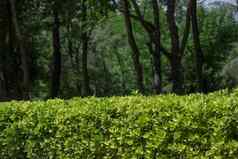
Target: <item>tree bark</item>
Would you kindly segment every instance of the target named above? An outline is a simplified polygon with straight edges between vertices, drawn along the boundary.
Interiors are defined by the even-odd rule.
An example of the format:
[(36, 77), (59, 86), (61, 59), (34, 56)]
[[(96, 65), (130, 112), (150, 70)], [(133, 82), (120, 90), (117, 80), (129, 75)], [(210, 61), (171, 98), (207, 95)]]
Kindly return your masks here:
[(87, 20), (87, 9), (86, 2), (87, 1), (83, 0), (82, 5), (82, 25), (83, 29), (82, 38), (82, 65), (83, 81), (82, 85), (83, 89), (82, 95), (85, 96), (89, 96), (90, 94), (90, 86), (88, 70), (88, 52), (89, 36), (87, 30), (87, 24), (86, 26)]
[(153, 55), (154, 61), (154, 86), (156, 94), (160, 94), (162, 91), (162, 81), (161, 64), (161, 41), (160, 24), (160, 19), (159, 4), (158, 0), (152, 0), (153, 11), (154, 19), (155, 28), (154, 35), (154, 43), (155, 47), (154, 50), (155, 50)]
[(51, 98), (55, 98), (59, 96), (60, 86), (61, 68), (61, 56), (60, 33), (60, 20), (57, 8), (56, 6), (53, 6), (53, 32), (52, 30), (53, 36), (53, 66), (52, 71), (51, 88), (51, 92), (50, 94)]
[(69, 19), (67, 23), (68, 23), (67, 26), (67, 33), (69, 36), (67, 38), (68, 52), (69, 56), (72, 69), (76, 68), (75, 67), (74, 60), (74, 55), (73, 57), (74, 52), (73, 45), (73, 40), (71, 36), (72, 34), (72, 25), (70, 20), (72, 19)]
[(4, 52), (7, 50), (4, 42), (6, 34), (5, 36), (5, 30), (3, 27), (2, 30), (0, 32), (0, 101), (6, 99), (7, 95), (7, 85), (5, 73), (6, 73), (5, 70), (6, 72), (5, 65), (6, 64), (5, 61), (6, 60), (5, 57)]
[[(13, 23), (11, 19), (12, 19), (11, 6), (9, 1), (7, 1), (7, 11), (8, 9), (7, 18), (7, 28), (8, 26), (7, 33), (8, 41), (5, 41), (8, 49), (7, 50), (7, 54), (5, 54), (5, 58), (6, 58), (4, 66), (5, 66), (5, 75), (7, 94), (7, 98), (10, 99), (15, 99), (20, 100), (18, 99), (23, 99), (23, 91), (21, 81), (22, 83), (22, 75), (21, 70), (22, 70), (20, 66), (21, 64), (21, 55), (16, 55), (15, 52), (16, 48), (17, 41), (15, 37), (15, 33)], [(13, 60), (13, 63), (10, 61)], [(20, 60), (19, 58), (20, 56)]]
[(207, 92), (206, 84), (204, 76), (204, 70), (203, 72), (204, 66), (204, 54), (202, 50), (200, 41), (199, 32), (198, 24), (197, 13), (197, 0), (191, 0), (192, 2), (192, 8), (191, 12), (192, 22), (193, 40), (194, 45), (195, 49), (196, 57), (196, 62), (197, 78), (199, 86), (199, 92), (203, 92), (203, 93)]
[(20, 29), (18, 23), (16, 9), (15, 4), (15, 0), (9, 0), (11, 15), (12, 24), (15, 32), (16, 40), (18, 45), (21, 58), (21, 69), (23, 74), (22, 87), (22, 98), (25, 99), (29, 99), (30, 97), (30, 76), (28, 60), (28, 56), (26, 50), (24, 49), (23, 40)]
[(171, 63), (171, 70), (172, 76), (171, 74), (172, 80), (172, 84), (173, 84), (172, 88), (173, 92), (179, 94), (183, 93), (183, 81), (182, 68), (180, 47), (179, 36), (178, 32), (178, 28), (176, 24), (175, 12), (176, 6), (176, 0), (168, 0), (167, 3), (167, 19), (169, 27), (170, 34), (171, 40), (171, 50), (172, 56)]
[(189, 0), (187, 7), (186, 18), (185, 22), (185, 26), (183, 34), (183, 38), (181, 42), (181, 50), (180, 48), (181, 52), (180, 50), (181, 54), (181, 57), (184, 55), (186, 47), (190, 32), (191, 24), (191, 14), (192, 4), (192, 0)]
[(132, 58), (134, 63), (135, 73), (136, 71), (137, 86), (140, 92), (143, 93), (144, 93), (145, 89), (144, 84), (143, 69), (142, 65), (140, 61), (140, 52), (136, 43), (136, 41), (133, 32), (132, 23), (130, 17), (129, 5), (128, 0), (121, 0), (123, 9), (123, 13), (124, 17), (126, 30), (128, 35), (128, 42), (132, 50)]
[(90, 94), (90, 87), (88, 71), (88, 39), (87, 35), (85, 35), (83, 36), (82, 49), (82, 65), (83, 81), (83, 96), (89, 96)]
[(0, 33), (0, 101), (4, 100), (7, 96), (7, 91), (6, 86), (7, 88), (5, 74), (6, 69), (5, 68), (6, 62), (5, 53), (7, 50), (7, 45), (5, 41), (7, 35), (8, 29), (7, 27), (8, 23), (7, 21), (8, 17), (7, 2), (5, 1), (0, 1), (0, 8), (1, 6), (0, 15), (0, 24), (1, 28)]

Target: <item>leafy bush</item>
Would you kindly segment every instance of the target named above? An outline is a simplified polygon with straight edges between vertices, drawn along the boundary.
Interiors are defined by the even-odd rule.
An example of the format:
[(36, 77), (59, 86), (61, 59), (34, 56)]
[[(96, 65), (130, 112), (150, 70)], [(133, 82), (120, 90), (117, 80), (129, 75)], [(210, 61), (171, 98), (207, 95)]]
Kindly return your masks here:
[(183, 96), (170, 95), (147, 97), (142, 96), (124, 97), (100, 98), (88, 98), (84, 99), (78, 98), (66, 101), (58, 99), (44, 102), (20, 102), (0, 103), (0, 159), (24, 159), (28, 158), (37, 159), (45, 158), (74, 159), (91, 159), (95, 158), (100, 159), (124, 159), (183, 158), (236, 158), (238, 155), (238, 90), (231, 94), (224, 91), (206, 95), (199, 94), (195, 95)]

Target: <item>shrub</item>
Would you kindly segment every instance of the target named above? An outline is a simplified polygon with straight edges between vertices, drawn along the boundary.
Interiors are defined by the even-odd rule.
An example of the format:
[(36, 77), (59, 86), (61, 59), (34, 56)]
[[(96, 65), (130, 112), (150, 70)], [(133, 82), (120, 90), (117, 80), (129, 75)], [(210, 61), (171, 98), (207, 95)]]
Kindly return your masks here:
[(183, 158), (236, 158), (238, 155), (238, 91), (229, 94), (223, 91), (207, 95), (202, 94), (183, 96), (170, 95), (147, 97), (142, 96), (124, 97), (100, 98), (87, 98), (83, 99), (79, 98), (64, 101), (59, 99), (35, 102), (18, 102), (0, 103), (0, 159), (24, 159), (28, 158), (37, 159), (45, 158), (74, 159), (94, 159), (124, 159)]

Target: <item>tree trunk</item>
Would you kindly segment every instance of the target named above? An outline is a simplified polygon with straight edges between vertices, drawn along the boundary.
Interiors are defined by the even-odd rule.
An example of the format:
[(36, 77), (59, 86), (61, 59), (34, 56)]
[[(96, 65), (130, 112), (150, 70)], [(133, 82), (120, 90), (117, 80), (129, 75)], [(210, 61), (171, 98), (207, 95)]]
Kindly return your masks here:
[[(6, 42), (8, 50), (7, 49), (7, 54), (5, 54), (5, 56), (6, 60), (4, 65), (5, 67), (5, 75), (7, 94), (8, 99), (16, 99), (18, 100), (23, 98), (23, 91), (21, 81), (22, 83), (22, 76), (20, 64), (19, 62), (22, 61), (18, 58), (22, 56), (20, 56), (16, 55), (15, 52), (17, 46), (16, 45), (17, 42), (15, 36), (13, 23), (11, 19), (12, 19), (11, 6), (9, 1), (7, 1), (7, 8), (8, 12), (7, 19), (7, 28), (8, 26), (7, 33), (8, 39)], [(12, 60), (13, 60), (13, 62), (9, 62)]]
[(152, 2), (154, 18), (154, 24), (151, 23), (145, 20), (139, 8), (139, 6), (136, 1), (137, 0), (133, 0), (131, 1), (133, 5), (138, 18), (137, 18), (147, 33), (150, 39), (151, 43), (149, 44), (148, 45), (149, 50), (153, 58), (153, 63), (154, 71), (153, 76), (154, 74), (154, 85), (153, 87), (156, 93), (156, 94), (160, 94), (162, 91), (162, 82), (161, 63), (161, 52), (160, 33), (160, 22), (159, 7), (159, 3), (157, 0), (153, 0), (150, 2)]
[(193, 40), (195, 49), (196, 57), (196, 63), (197, 75), (199, 87), (199, 92), (207, 92), (206, 83), (204, 77), (203, 69), (204, 65), (204, 55), (201, 47), (199, 33), (198, 23), (197, 14), (197, 0), (192, 0), (192, 8), (191, 12), (192, 22)]
[[(153, 9), (154, 15), (154, 24), (149, 22), (145, 20), (139, 8), (139, 6), (136, 1), (137, 0), (131, 0), (137, 16), (130, 14), (130, 18), (131, 17), (139, 21), (147, 33), (153, 43), (148, 45), (149, 50), (153, 57), (155, 71), (155, 75), (161, 79), (159, 80), (155, 80), (155, 83), (157, 83), (157, 92), (159, 90), (159, 84), (162, 88), (162, 84), (161, 65), (161, 53), (166, 56), (171, 64), (172, 75), (173, 83), (173, 91), (178, 93), (182, 93), (183, 91), (183, 80), (182, 67), (181, 60), (185, 50), (186, 45), (188, 40), (190, 28), (190, 13), (191, 5), (190, 1), (188, 4), (188, 8), (186, 18), (186, 23), (183, 37), (181, 45), (181, 49), (180, 47), (178, 31), (175, 20), (175, 0), (168, 0), (168, 7), (169, 9), (167, 10), (169, 14), (167, 14), (171, 36), (172, 50), (171, 48), (172, 55), (163, 47), (160, 41), (159, 18), (159, 8), (158, 1), (156, 0), (152, 0)], [(159, 53), (160, 50), (160, 55)]]
[(167, 11), (167, 20), (168, 22), (171, 39), (171, 54), (172, 52), (171, 67), (172, 78), (173, 88), (173, 92), (179, 94), (183, 93), (183, 82), (182, 69), (181, 56), (179, 40), (178, 28), (176, 24), (175, 16), (176, 0), (168, 0), (167, 3), (168, 6)]
[(5, 56), (4, 54), (6, 53), (3, 53), (7, 50), (5, 45), (4, 40), (5, 35), (4, 32), (0, 31), (0, 101), (6, 99), (7, 95), (7, 84), (5, 76), (6, 71), (5, 66), (5, 60), (6, 60), (4, 56)]
[(7, 19), (8, 19), (7, 5), (6, 1), (0, 1), (0, 8), (1, 6), (0, 15), (0, 27), (1, 25), (0, 34), (0, 101), (4, 100), (6, 98), (7, 94), (5, 72), (6, 68), (5, 70), (6, 59), (5, 56), (5, 52), (7, 52), (7, 45), (5, 41), (7, 34)]
[(140, 52), (136, 43), (136, 41), (133, 32), (132, 23), (130, 17), (129, 5), (128, 0), (121, 0), (123, 9), (123, 13), (124, 17), (126, 30), (128, 35), (128, 42), (131, 48), (132, 52), (132, 58), (134, 63), (135, 73), (136, 71), (137, 86), (140, 92), (143, 93), (144, 93), (145, 89), (144, 85), (143, 68), (141, 63), (140, 62)]
[(89, 81), (88, 68), (88, 39), (87, 35), (84, 35), (87, 33), (84, 33), (82, 41), (82, 65), (83, 81), (83, 96), (89, 96), (90, 94), (90, 85)]
[(126, 94), (126, 89), (127, 91), (126, 87), (127, 89), (126, 84), (126, 77), (124, 69), (125, 70), (124, 68), (123, 70), (124, 66), (123, 61), (118, 51), (119, 50), (114, 50), (118, 63), (121, 75), (121, 80), (122, 86), (121, 84), (122, 88), (123, 95)]
[(59, 96), (60, 86), (61, 68), (61, 53), (60, 48), (61, 50), (60, 41), (60, 21), (57, 8), (55, 7), (57, 6), (53, 6), (53, 20), (54, 18), (53, 25), (53, 66), (52, 71), (51, 88), (51, 92), (50, 94), (51, 98), (55, 98)]
[(70, 60), (70, 62), (73, 70), (75, 67), (74, 62), (74, 58), (73, 53), (74, 55), (73, 45), (73, 41), (71, 36), (72, 35), (72, 25), (70, 19), (68, 20), (67, 29), (67, 34), (70, 35), (70, 36), (67, 37), (68, 51), (69, 56)]
[(192, 4), (192, 0), (189, 0), (188, 4), (187, 5), (187, 10), (186, 15), (185, 26), (183, 34), (183, 38), (181, 42), (180, 52), (181, 54), (181, 58), (184, 55), (185, 51), (189, 36), (190, 32), (191, 24), (191, 14)]
[(11, 18), (13, 26), (15, 33), (17, 43), (19, 48), (21, 59), (21, 69), (23, 74), (22, 87), (22, 98), (25, 99), (29, 99), (30, 97), (29, 92), (30, 94), (30, 75), (29, 70), (28, 57), (27, 53), (24, 48), (23, 44), (23, 40), (18, 23), (16, 9), (15, 4), (15, 0), (9, 0), (11, 14)]
[(154, 40), (155, 50), (153, 55), (154, 61), (154, 85), (156, 94), (160, 94), (162, 91), (162, 81), (161, 64), (161, 42), (160, 25), (159, 4), (157, 3), (160, 3), (156, 0), (152, 0), (153, 9), (154, 21), (155, 27), (154, 36)]
[(88, 52), (89, 36), (87, 30), (87, 24), (86, 26), (87, 20), (87, 6), (85, 5), (86, 1), (84, 0), (83, 0), (82, 5), (82, 31), (83, 29), (82, 38), (82, 65), (83, 81), (82, 85), (83, 89), (82, 95), (85, 96), (89, 96), (90, 94), (90, 86), (88, 70)]

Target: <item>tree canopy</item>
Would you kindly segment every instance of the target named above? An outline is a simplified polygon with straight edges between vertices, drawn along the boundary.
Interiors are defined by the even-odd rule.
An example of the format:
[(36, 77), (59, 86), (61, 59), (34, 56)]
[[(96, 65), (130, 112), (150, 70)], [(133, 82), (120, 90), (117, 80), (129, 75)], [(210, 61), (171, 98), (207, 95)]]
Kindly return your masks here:
[(237, 82), (229, 82), (238, 78), (234, 72), (237, 64), (238, 30), (238, 2), (231, 3), (227, 2), (207, 4), (207, 2), (192, 0), (166, 0), (102, 0), (98, 1), (92, 0), (72, 0), (68, 1), (56, 0), (49, 1), (45, 0), (0, 0), (0, 100), (25, 99), (70, 98), (76, 96), (119, 96), (128, 95), (138, 92), (147, 95), (169, 93), (186, 94), (198, 92), (206, 93), (225, 88), (235, 87)]

